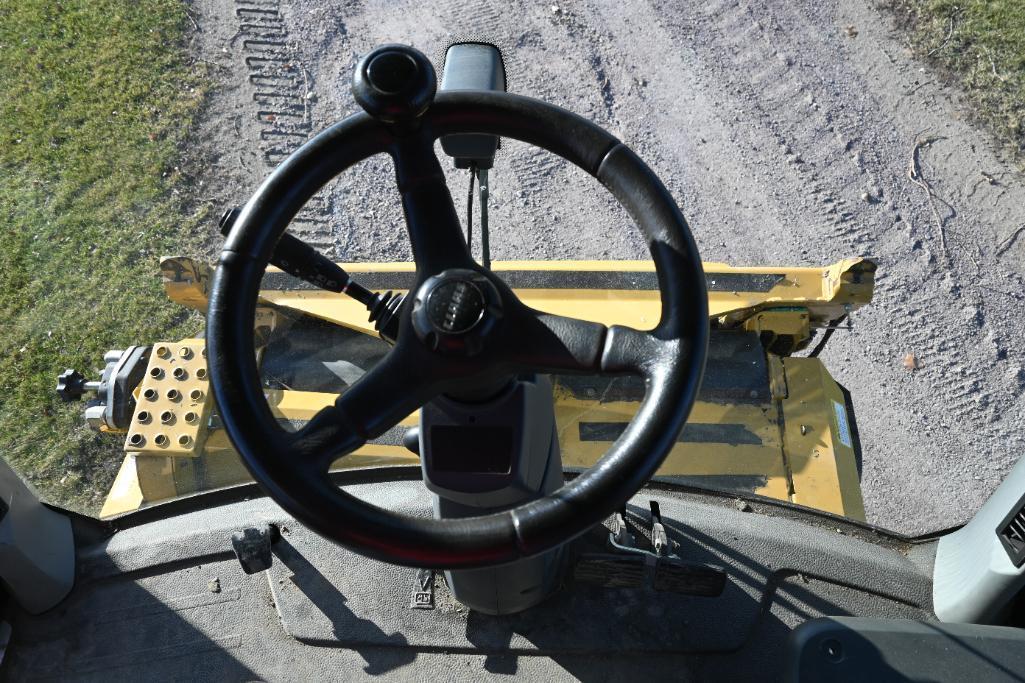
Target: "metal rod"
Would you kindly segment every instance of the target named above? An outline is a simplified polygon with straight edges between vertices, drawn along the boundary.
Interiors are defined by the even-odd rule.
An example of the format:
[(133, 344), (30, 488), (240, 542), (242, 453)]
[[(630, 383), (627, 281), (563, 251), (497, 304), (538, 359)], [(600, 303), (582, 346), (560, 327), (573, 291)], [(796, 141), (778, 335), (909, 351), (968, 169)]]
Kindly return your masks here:
[(490, 268), (491, 263), (490, 252), (488, 218), (488, 199), (489, 195), (488, 182), (488, 169), (479, 169), (477, 173), (479, 185), (481, 226), (480, 226), (482, 250), (482, 265), (486, 268)]
[(472, 224), (474, 185), (477, 172), (476, 164), (470, 162), (470, 181), (467, 202), (467, 225), (466, 240), (468, 252), (472, 255)]

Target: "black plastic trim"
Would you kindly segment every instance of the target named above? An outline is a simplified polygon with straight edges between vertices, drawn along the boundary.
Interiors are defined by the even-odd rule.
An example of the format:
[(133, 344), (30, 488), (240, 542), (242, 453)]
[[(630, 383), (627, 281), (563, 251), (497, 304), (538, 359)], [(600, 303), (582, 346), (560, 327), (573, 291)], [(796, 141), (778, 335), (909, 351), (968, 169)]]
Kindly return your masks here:
[[(919, 544), (931, 542), (960, 528), (956, 527), (918, 536), (908, 536), (864, 522), (808, 507), (760, 495), (752, 492), (709, 488), (686, 482), (670, 481), (658, 476), (645, 484), (642, 490), (654, 490), (715, 500), (725, 506), (732, 505), (739, 499), (753, 504), (752, 513), (763, 513), (835, 527), (840, 526), (847, 533), (851, 533), (875, 542), (884, 541), (897, 544)], [(96, 533), (107, 536), (118, 531), (205, 509), (267, 497), (266, 493), (254, 482), (210, 490), (161, 502), (114, 517), (101, 520), (76, 513), (48, 503), (47, 507), (96, 528)], [(332, 471), (329, 476), (334, 485), (341, 486), (422, 480), (422, 469), (420, 465), (395, 465)], [(580, 474), (579, 468), (568, 468), (564, 475), (568, 483)]]
[[(677, 443), (717, 443), (731, 445), (762, 445), (762, 440), (745, 425), (737, 423), (701, 423), (687, 422), (677, 439)], [(593, 442), (597, 441), (612, 442), (619, 438), (630, 424), (626, 422), (578, 422), (578, 434), (581, 442)]]
[[(658, 291), (657, 274), (653, 271), (579, 271), (497, 270), (493, 273), (513, 289), (552, 289), (556, 290), (593, 289), (628, 291)], [(770, 275), (738, 273), (716, 274), (705, 275), (707, 291), (726, 291), (767, 293), (786, 277), (781, 274)], [(367, 272), (351, 274), (352, 278), (368, 289), (377, 290), (410, 290), (416, 282), (416, 273), (410, 272)], [(283, 272), (268, 272), (264, 276), (261, 288), (274, 291), (299, 291), (323, 289), (313, 284)]]
[[(1016, 567), (1021, 567), (1025, 562), (1025, 493), (1011, 509), (1007, 516), (1002, 520), (996, 531), (999, 538), (1012, 563)], [(1015, 528), (1014, 532), (1022, 539), (1017, 541), (1011, 538), (1013, 524)]]
[[(153, 522), (201, 510), (268, 496), (257, 482), (249, 482), (221, 488), (208, 490), (156, 503), (146, 507), (102, 520), (87, 518), (105, 526), (112, 532), (144, 525)], [(328, 476), (335, 486), (342, 486), (402, 481), (422, 481), (422, 471), (420, 465), (384, 465), (363, 468), (331, 471)], [(63, 512), (68, 512), (59, 508), (53, 508)]]

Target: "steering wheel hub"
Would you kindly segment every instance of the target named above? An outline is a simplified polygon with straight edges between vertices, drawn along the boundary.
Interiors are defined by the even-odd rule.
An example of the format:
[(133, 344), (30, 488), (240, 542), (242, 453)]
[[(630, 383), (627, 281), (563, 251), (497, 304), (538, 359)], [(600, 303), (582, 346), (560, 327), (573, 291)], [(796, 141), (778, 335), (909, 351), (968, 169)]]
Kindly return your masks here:
[(450, 269), (426, 280), (417, 291), (413, 304), (412, 321), (419, 338), (433, 350), (473, 355), (482, 349), (486, 338), (503, 315), (499, 292), (486, 276), (470, 269)]

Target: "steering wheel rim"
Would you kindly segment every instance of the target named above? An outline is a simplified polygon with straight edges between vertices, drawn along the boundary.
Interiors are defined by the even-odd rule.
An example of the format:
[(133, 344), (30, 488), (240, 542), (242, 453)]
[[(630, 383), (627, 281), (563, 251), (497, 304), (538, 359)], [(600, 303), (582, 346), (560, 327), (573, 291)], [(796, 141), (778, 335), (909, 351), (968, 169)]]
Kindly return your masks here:
[[(452, 569), (498, 565), (540, 553), (573, 538), (609, 516), (653, 476), (676, 441), (694, 403), (703, 372), (708, 340), (707, 293), (699, 254), (686, 221), (663, 183), (632, 151), (600, 127), (557, 106), (519, 95), (469, 91), (439, 93), (414, 132), (403, 132), (364, 113), (354, 114), (317, 135), (275, 169), (244, 207), (226, 241), (212, 282), (207, 319), (208, 359), (211, 381), (225, 429), (254, 479), (289, 513), (318, 533), (367, 556), (399, 565)], [(252, 334), (259, 284), (276, 242), (303, 205), (328, 181), (358, 162), (382, 152), (394, 157), (402, 196), (418, 193), (416, 172), (403, 175), (404, 157), (422, 163), (423, 144), (453, 133), (481, 133), (516, 139), (546, 149), (588, 172), (610, 190), (643, 231), (656, 267), (662, 302), (661, 320), (650, 333), (614, 325), (603, 332), (595, 370), (608, 374), (635, 373), (646, 378), (646, 396), (627, 429), (596, 464), (551, 495), (502, 512), (468, 518), (443, 520), (406, 517), (361, 501), (330, 483), (324, 458), (315, 458), (317, 449), (330, 450), (332, 458), (351, 452), (388, 426), (358, 424), (339, 411), (311, 422), (310, 438), (298, 442), (281, 429), (262, 396)], [(418, 258), (416, 288), (443, 265), (452, 241), (430, 247), (423, 235), (415, 236), (409, 210), (406, 223), (415, 247), (433, 250), (434, 272), (422, 271)], [(411, 328), (408, 300), (402, 308), (398, 342), (388, 356), (401, 352), (426, 357)], [(456, 376), (489, 372), (468, 362), (453, 364)], [(496, 277), (492, 276), (504, 299), (515, 295)], [(544, 325), (559, 327), (565, 319), (545, 315)], [(511, 366), (497, 364), (492, 373), (508, 372)], [(436, 380), (432, 392), (444, 391), (444, 380)], [(363, 385), (373, 370), (339, 399)], [(430, 398), (424, 394), (411, 397), (421, 405)], [(416, 374), (416, 363), (403, 367), (404, 372)], [(338, 424), (318, 432), (330, 419)]]

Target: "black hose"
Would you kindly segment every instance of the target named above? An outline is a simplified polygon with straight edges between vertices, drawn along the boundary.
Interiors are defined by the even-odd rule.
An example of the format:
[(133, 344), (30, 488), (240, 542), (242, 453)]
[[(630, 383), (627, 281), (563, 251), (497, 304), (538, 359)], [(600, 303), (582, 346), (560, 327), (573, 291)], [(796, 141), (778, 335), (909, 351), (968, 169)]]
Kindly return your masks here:
[(824, 348), (834, 332), (841, 323), (848, 318), (846, 313), (837, 319), (830, 322), (829, 326), (823, 334), (822, 338), (819, 342), (808, 355), (807, 357), (812, 358), (817, 357)]

